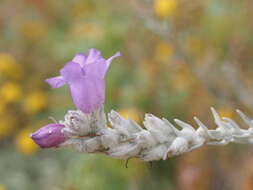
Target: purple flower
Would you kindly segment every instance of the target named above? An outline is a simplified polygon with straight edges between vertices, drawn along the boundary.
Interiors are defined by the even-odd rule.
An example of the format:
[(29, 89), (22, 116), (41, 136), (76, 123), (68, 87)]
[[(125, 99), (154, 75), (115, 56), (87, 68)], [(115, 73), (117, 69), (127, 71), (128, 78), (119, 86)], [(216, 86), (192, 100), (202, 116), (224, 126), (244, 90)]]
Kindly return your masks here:
[(31, 134), (31, 137), (34, 141), (37, 144), (42, 148), (47, 148), (56, 147), (60, 144), (64, 142), (66, 139), (66, 137), (64, 135), (61, 130), (65, 127), (64, 125), (60, 124), (49, 124), (45, 126), (36, 131), (35, 133)]
[(120, 53), (118, 52), (107, 60), (102, 57), (101, 52), (95, 49), (90, 49), (87, 55), (80, 53), (76, 54), (74, 58), (63, 67), (60, 71), (60, 76), (55, 77), (47, 79), (46, 82), (54, 88), (58, 88), (65, 84), (69, 85), (72, 97), (74, 103), (78, 109), (85, 113), (90, 113), (101, 107), (103, 105), (105, 96), (105, 80), (104, 82), (105, 75), (109, 67), (111, 62), (115, 57), (120, 56)]

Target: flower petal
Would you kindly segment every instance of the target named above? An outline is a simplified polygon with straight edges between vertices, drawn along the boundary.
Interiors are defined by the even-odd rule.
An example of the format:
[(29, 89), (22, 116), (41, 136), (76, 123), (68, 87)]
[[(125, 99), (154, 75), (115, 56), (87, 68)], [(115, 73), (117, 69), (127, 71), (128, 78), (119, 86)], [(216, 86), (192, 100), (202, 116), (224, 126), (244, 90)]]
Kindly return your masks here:
[(94, 63), (86, 65), (85, 68), (85, 72), (87, 76), (94, 76), (98, 78), (102, 78), (102, 79), (104, 78), (107, 71), (109, 67), (109, 66), (113, 59), (121, 55), (120, 54), (118, 51), (116, 54), (111, 57), (107, 60), (103, 59), (99, 59), (96, 61), (94, 61)]
[(118, 52), (116, 53), (108, 59), (107, 58), (106, 63), (107, 69), (108, 69), (113, 59), (119, 56), (121, 56), (121, 54), (122, 53)]
[(104, 78), (104, 74), (106, 70), (106, 60), (100, 60), (96, 62), (85, 66), (85, 74), (88, 78), (93, 77), (94, 77), (102, 79)]
[(73, 59), (72, 58), (72, 62), (75, 62), (78, 63), (82, 68), (85, 64), (85, 60), (86, 62), (87, 56), (85, 54), (81, 53), (77, 53)]
[(107, 60), (102, 57), (101, 52), (95, 49), (90, 49), (87, 55), (80, 53), (76, 54), (72, 61), (67, 63), (60, 71), (61, 76), (49, 79), (47, 81), (50, 85), (56, 88), (61, 86), (66, 83), (69, 85), (73, 101), (77, 108), (86, 113), (90, 113), (101, 107), (104, 102), (105, 90), (105, 83), (104, 78), (107, 71), (111, 63), (114, 58), (120, 56), (120, 53), (118, 52)]
[(87, 78), (81, 80), (74, 84), (70, 85), (70, 88), (73, 101), (76, 107), (80, 110), (85, 113), (90, 113), (99, 108), (103, 105), (104, 101), (105, 87), (104, 81), (103, 79), (93, 78)]
[(88, 53), (88, 55), (86, 61), (86, 65), (95, 63), (101, 61), (105, 60), (102, 56), (100, 51), (97, 50), (93, 48), (91, 48)]
[(66, 82), (62, 76), (56, 76), (58, 77), (54, 77), (44, 80), (53, 88), (58, 88), (64, 85), (65, 83), (66, 85)]
[(78, 82), (78, 80), (80, 80), (83, 76), (84, 78), (84, 74), (83, 70), (78, 63), (74, 62), (68, 62), (60, 71), (61, 76), (63, 77), (65, 81), (69, 84), (76, 82)]

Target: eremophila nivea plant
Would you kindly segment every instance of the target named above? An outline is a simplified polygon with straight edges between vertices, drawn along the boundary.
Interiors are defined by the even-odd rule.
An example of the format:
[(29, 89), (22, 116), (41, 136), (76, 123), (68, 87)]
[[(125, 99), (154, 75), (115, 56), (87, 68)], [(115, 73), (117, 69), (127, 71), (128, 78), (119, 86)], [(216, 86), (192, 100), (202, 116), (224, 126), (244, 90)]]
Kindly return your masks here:
[(73, 101), (78, 110), (68, 111), (64, 119), (58, 123), (50, 124), (43, 127), (30, 136), (41, 148), (64, 147), (69, 146), (82, 153), (102, 153), (120, 159), (139, 158), (145, 161), (150, 161), (164, 159), (191, 151), (204, 145), (225, 145), (232, 142), (239, 143), (253, 143), (253, 121), (239, 110), (236, 111), (242, 119), (249, 127), (248, 129), (241, 129), (237, 123), (230, 118), (220, 117), (213, 107), (211, 109), (217, 128), (210, 131), (197, 117), (194, 118), (198, 128), (195, 128), (189, 124), (177, 119), (174, 120), (177, 126), (174, 125), (165, 118), (160, 119), (151, 114), (146, 114), (142, 127), (130, 119), (125, 119), (116, 112), (112, 110), (107, 116), (104, 112), (103, 107), (105, 96), (105, 76), (110, 64), (115, 57), (120, 56), (119, 52), (108, 59), (104, 59), (99, 51), (91, 48), (87, 54), (78, 54), (60, 70), (60, 76), (52, 78), (46, 80), (54, 89), (66, 84), (69, 86)]

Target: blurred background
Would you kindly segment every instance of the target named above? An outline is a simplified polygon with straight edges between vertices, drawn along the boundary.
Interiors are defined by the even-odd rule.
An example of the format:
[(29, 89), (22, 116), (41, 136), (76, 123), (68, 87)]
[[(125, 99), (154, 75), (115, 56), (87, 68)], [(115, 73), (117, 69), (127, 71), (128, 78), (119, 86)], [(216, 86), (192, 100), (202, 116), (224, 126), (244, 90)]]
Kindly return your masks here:
[(251, 0), (196, 0), (192, 1), (182, 0), (81, 0), (65, 1), (39, 0), (0, 0), (0, 190), (98, 190), (102, 189), (109, 190), (204, 190), (253, 190), (253, 147), (248, 145), (228, 145), (224, 147), (205, 147), (183, 155), (163, 161), (154, 162), (152, 166), (139, 160), (130, 160), (127, 169), (124, 161), (118, 160), (100, 155), (90, 155), (80, 154), (69, 149), (40, 150), (29, 138), (29, 134), (38, 128), (51, 122), (48, 117), (51, 116), (58, 120), (62, 119), (67, 110), (74, 109), (67, 87), (52, 90), (43, 80), (58, 75), (58, 70), (78, 52), (84, 52), (93, 47), (101, 50), (106, 58), (121, 50), (122, 56), (114, 60), (107, 76), (106, 110), (115, 109), (123, 116), (128, 116), (141, 124), (144, 113), (152, 113), (160, 117), (171, 119), (178, 118), (195, 125), (192, 118), (196, 115), (211, 128), (215, 127), (209, 108), (214, 105), (222, 116), (227, 116), (237, 121), (238, 117), (234, 111), (237, 107), (247, 114), (253, 116), (253, 36), (253, 5)]

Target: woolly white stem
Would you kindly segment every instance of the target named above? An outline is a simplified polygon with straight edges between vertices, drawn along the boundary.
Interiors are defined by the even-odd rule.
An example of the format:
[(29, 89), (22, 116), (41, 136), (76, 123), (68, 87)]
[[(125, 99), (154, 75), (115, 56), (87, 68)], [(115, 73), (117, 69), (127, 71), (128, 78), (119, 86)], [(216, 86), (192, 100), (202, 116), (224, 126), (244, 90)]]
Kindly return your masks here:
[(170, 157), (182, 154), (191, 151), (204, 145), (225, 145), (231, 142), (251, 144), (253, 143), (253, 120), (249, 119), (246, 115), (239, 110), (236, 111), (249, 128), (247, 129), (241, 129), (236, 122), (229, 118), (221, 118), (213, 107), (211, 109), (217, 129), (209, 130), (197, 117), (193, 117), (198, 127), (197, 129), (190, 125), (176, 118), (174, 121), (181, 130), (164, 118), (160, 119), (151, 114), (146, 114), (142, 127), (130, 119), (125, 119), (116, 112), (112, 110), (108, 115), (108, 120), (111, 126), (108, 126), (103, 108), (101, 108), (90, 114), (85, 114), (78, 110), (76, 111), (69, 111), (65, 116), (65, 120), (59, 122), (65, 125), (63, 132), (69, 138), (60, 146), (70, 146), (80, 152), (87, 153), (102, 153), (115, 158), (124, 159), (128, 159), (134, 157), (147, 161), (159, 160), (161, 159), (165, 160)]

